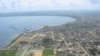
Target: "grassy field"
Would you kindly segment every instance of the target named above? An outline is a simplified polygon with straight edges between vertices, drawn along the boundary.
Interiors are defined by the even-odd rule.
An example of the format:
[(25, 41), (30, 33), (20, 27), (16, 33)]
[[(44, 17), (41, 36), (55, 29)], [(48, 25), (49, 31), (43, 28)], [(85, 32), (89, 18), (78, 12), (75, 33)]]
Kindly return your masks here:
[(17, 50), (0, 50), (0, 56), (16, 56)]
[(67, 53), (67, 56), (75, 56), (75, 54)]
[(53, 49), (47, 49), (43, 51), (43, 55), (41, 56), (55, 56), (54, 51)]

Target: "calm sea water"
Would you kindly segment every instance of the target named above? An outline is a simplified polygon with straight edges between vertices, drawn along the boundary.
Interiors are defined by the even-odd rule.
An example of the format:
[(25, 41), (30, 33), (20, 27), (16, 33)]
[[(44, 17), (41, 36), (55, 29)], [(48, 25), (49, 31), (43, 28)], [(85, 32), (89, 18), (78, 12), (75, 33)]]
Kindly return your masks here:
[(17, 17), (0, 17), (0, 47), (3, 47), (9, 44), (12, 40), (16, 38), (15, 36), (20, 33), (24, 31), (25, 29), (30, 30), (34, 30), (46, 25), (53, 26), (64, 24), (66, 23), (75, 21), (75, 19), (68, 17), (53, 16), (19, 16)]

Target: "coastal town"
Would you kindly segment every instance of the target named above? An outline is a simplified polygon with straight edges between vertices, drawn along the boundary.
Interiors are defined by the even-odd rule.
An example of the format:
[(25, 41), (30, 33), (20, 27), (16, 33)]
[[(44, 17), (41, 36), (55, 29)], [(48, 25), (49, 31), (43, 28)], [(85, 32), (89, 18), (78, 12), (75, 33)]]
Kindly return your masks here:
[(22, 33), (10, 44), (6, 47), (5, 46), (4, 50), (17, 50), (16, 55), (14, 56), (100, 56), (100, 17), (86, 16), (76, 16), (76, 15), (72, 17), (76, 18), (76, 21), (65, 24), (58, 26), (44, 26), (44, 27), (34, 31), (29, 31)]

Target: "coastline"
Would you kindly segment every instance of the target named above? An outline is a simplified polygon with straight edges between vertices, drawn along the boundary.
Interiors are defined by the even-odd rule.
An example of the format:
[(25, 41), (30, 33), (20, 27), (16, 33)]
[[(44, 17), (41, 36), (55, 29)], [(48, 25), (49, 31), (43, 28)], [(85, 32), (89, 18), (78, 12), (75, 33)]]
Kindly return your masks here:
[[(15, 39), (12, 40), (7, 46), (3, 47), (3, 49), (9, 49), (10, 46), (13, 45), (13, 44), (16, 40), (19, 39), (22, 34), (25, 33), (23, 32), (23, 33), (20, 33), (15, 36)], [(76, 17), (71, 16), (71, 18), (76, 19), (73, 22), (67, 22), (67, 23), (61, 24), (61, 25), (67, 24), (67, 23), (72, 23), (78, 20)], [(41, 29), (44, 28), (45, 26), (42, 26), (38, 28), (36, 30), (30, 30), (32, 32), (32, 31), (36, 31)], [(49, 27), (55, 27), (55, 26), (49, 26)], [(56, 25), (56, 26), (60, 26), (60, 25)], [(69, 17), (69, 16), (66, 16), (66, 17)], [(47, 26), (47, 25), (46, 25)]]
[(8, 49), (10, 45), (11, 46), (19, 37), (20, 39), (20, 36), (24, 33), (20, 33), (15, 36), (15, 39), (12, 40), (8, 45), (4, 47), (4, 49)]

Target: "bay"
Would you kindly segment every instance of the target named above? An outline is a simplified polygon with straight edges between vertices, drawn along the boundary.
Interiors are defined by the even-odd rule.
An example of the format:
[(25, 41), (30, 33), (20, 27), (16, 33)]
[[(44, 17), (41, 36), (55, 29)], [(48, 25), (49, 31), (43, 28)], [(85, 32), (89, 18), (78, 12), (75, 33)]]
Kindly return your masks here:
[(67, 17), (63, 16), (65, 17), (61, 16), (17, 16), (15, 17), (0, 17), (0, 48), (5, 46), (9, 44), (12, 40), (16, 38), (16, 35), (22, 32), (24, 32), (25, 28), (27, 30), (35, 30), (40, 28), (40, 27), (48, 25), (49, 26), (56, 26), (61, 25), (66, 23), (75, 21), (76, 20), (70, 17)]

